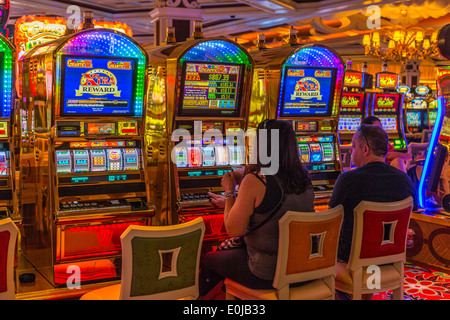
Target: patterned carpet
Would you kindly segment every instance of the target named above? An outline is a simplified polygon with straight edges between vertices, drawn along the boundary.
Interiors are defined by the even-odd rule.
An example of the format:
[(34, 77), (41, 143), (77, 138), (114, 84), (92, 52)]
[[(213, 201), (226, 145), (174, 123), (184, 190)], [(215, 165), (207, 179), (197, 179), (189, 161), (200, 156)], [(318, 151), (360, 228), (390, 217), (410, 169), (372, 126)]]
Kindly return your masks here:
[[(450, 274), (445, 273), (407, 263), (405, 266), (404, 299), (405, 300), (450, 300)], [(392, 292), (387, 292), (374, 295), (372, 300), (392, 300)]]
[[(404, 289), (404, 300), (450, 300), (450, 275), (442, 272), (423, 267), (417, 266), (406, 262), (404, 272), (405, 276)], [(206, 300), (225, 300), (225, 293), (221, 283), (204, 298)], [(372, 300), (392, 300), (392, 291), (372, 295)], [(336, 300), (350, 300), (350, 296), (342, 292), (336, 291)]]

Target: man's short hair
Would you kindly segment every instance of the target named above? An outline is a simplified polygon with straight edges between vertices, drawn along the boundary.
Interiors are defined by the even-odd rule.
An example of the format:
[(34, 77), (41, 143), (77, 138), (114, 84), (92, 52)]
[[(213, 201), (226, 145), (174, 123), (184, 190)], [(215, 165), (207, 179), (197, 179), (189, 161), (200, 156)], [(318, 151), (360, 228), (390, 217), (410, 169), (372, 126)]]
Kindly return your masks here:
[(369, 116), (363, 119), (362, 124), (371, 125), (378, 121), (381, 122), (379, 118), (375, 116)]
[(374, 125), (370, 125), (362, 124), (357, 131), (358, 136), (357, 137), (360, 144), (364, 143), (368, 143), (370, 149), (374, 155), (379, 156), (385, 157), (388, 152), (388, 146), (389, 142), (388, 135), (381, 127)]

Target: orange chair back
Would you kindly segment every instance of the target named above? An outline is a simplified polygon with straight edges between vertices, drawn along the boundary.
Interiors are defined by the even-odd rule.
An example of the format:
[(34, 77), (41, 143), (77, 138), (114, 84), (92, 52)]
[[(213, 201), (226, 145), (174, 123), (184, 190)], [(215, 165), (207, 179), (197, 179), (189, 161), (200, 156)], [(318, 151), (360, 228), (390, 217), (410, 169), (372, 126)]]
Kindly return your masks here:
[(335, 275), (336, 271), (337, 248), (339, 236), (343, 218), (343, 207), (341, 206), (328, 210), (314, 213), (310, 212), (296, 212), (288, 211), (279, 222), (280, 230), (280, 237), (277, 267), (274, 282), (274, 287), (279, 288), (284, 286), (288, 283), (293, 283), (312, 280), (331, 275)]

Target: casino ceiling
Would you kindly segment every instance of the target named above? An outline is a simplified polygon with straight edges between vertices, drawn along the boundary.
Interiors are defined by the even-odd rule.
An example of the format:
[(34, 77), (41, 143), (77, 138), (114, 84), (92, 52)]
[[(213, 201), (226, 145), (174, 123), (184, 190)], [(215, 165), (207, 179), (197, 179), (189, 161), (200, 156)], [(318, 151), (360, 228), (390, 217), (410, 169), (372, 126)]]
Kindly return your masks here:
[(438, 29), (450, 22), (450, 0), (412, 0), (406, 1), (382, 0), (231, 0), (67, 0), (11, 0), (10, 24), (14, 24), (17, 19), (24, 15), (40, 15), (69, 17), (71, 13), (67, 13), (68, 6), (77, 5), (83, 10), (94, 11), (94, 19), (103, 19), (107, 21), (120, 21), (131, 27), (135, 39), (145, 46), (153, 46), (154, 26), (149, 13), (157, 7), (183, 7), (201, 9), (202, 15), (204, 36), (225, 36), (237, 41), (248, 49), (255, 47), (258, 34), (265, 33), (267, 47), (279, 46), (286, 42), (290, 28), (294, 28), (300, 42), (323, 42), (345, 55), (364, 55), (364, 48), (362, 44), (363, 35), (370, 32), (367, 21), (373, 11), (368, 11), (369, 6), (376, 5), (379, 9), (381, 26), (387, 26), (399, 23), (401, 9), (407, 8), (407, 24), (411, 26), (433, 27)]

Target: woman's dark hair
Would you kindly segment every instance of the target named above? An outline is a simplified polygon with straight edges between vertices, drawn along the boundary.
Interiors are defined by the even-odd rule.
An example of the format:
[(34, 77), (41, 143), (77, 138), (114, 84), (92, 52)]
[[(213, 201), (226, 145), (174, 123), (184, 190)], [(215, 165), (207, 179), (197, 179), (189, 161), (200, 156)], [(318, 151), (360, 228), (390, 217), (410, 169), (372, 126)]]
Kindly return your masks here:
[(362, 122), (362, 124), (371, 125), (372, 125), (376, 122), (378, 121), (381, 122), (379, 118), (374, 116), (368, 116), (370, 117), (366, 117)]
[[(309, 174), (302, 164), (299, 155), (295, 134), (293, 130), (292, 125), (285, 121), (268, 119), (259, 124), (257, 130), (257, 142), (259, 143), (261, 135), (261, 129), (267, 129), (267, 151), (268, 155), (272, 155), (271, 146), (272, 146), (271, 137), (272, 137), (271, 130), (279, 130), (279, 141), (273, 145), (279, 147), (279, 166), (278, 171), (275, 175), (280, 182), (281, 186), (286, 193), (291, 193), (300, 194), (306, 191), (311, 185), (311, 179)], [(265, 165), (261, 164), (257, 144), (254, 147), (257, 153), (257, 163), (249, 166), (248, 172), (259, 172), (264, 167), (269, 167), (270, 164)]]

